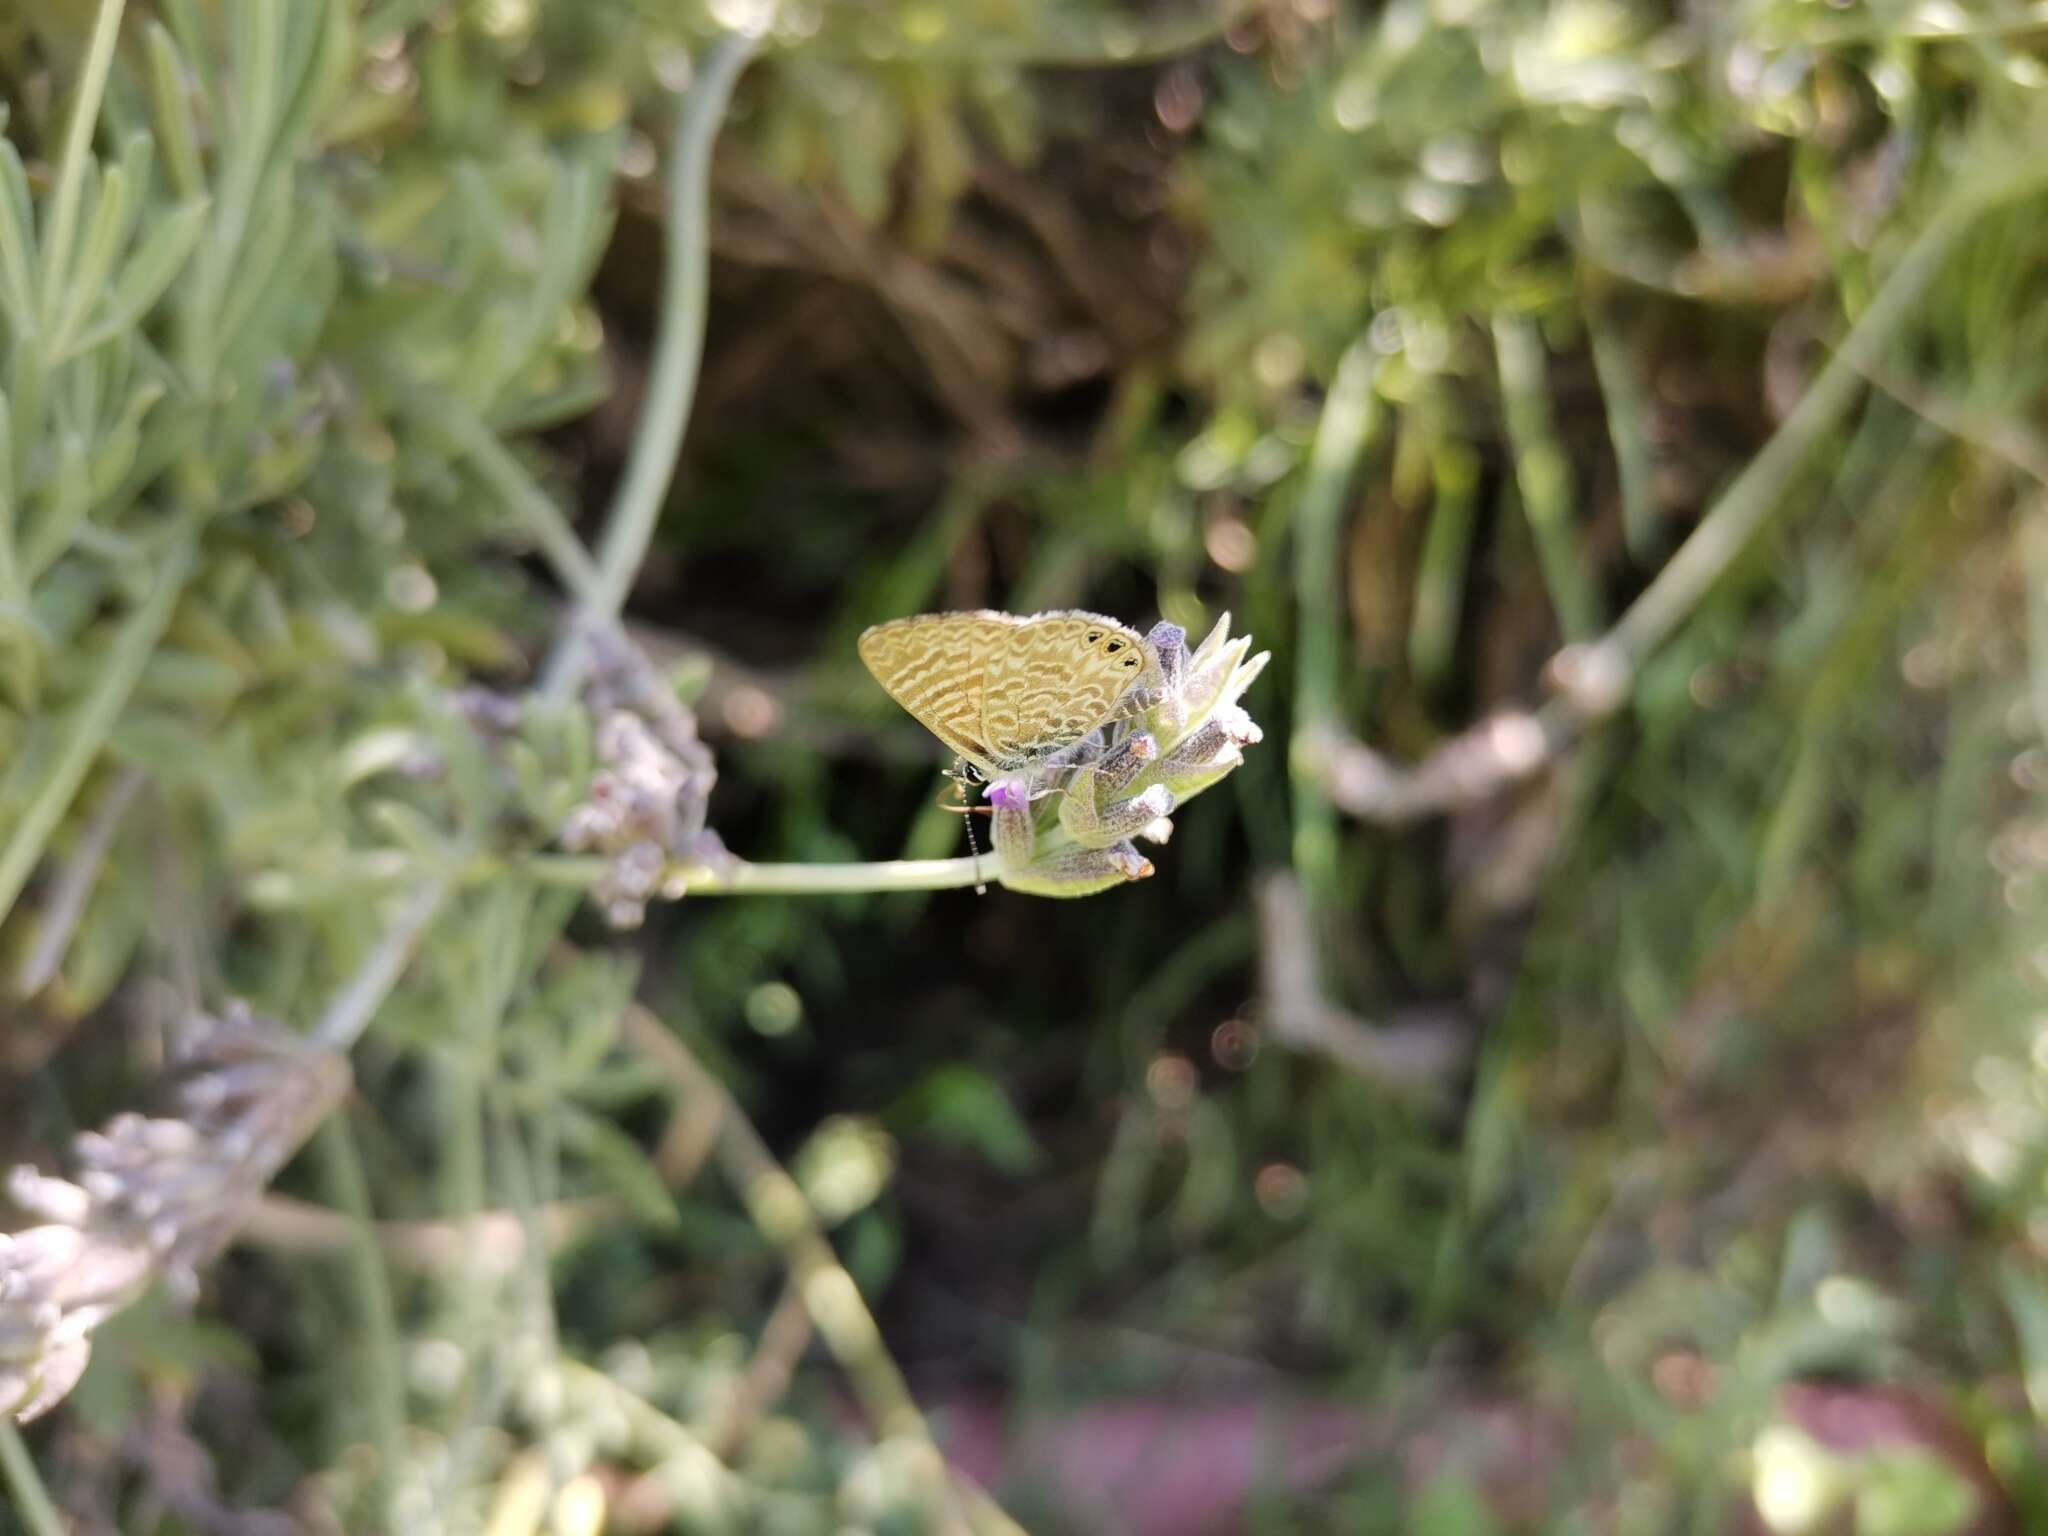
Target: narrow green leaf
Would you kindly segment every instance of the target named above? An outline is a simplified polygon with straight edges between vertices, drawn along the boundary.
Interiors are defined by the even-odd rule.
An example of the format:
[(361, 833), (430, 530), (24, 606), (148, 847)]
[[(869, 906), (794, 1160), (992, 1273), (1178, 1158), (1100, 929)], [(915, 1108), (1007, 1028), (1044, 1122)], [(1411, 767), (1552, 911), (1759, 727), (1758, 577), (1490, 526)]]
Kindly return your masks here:
[(584, 261), (592, 246), (591, 229), (604, 226), (604, 194), (609, 182), (608, 168), (588, 151), (567, 157), (551, 182), (544, 215), (544, 243), (538, 277), (525, 301), (518, 308), (513, 330), (505, 341), (500, 360), (501, 370), (481, 397), (488, 407), (495, 405), (504, 387), (529, 365), (553, 332), (565, 307), (573, 301), (585, 278)]
[(61, 438), (56, 472), (50, 487), (46, 508), (28, 534), (25, 550), (26, 571), (31, 583), (70, 547), (77, 527), (83, 522), (90, 507), (90, 481), (83, 436), (72, 431)]
[(279, 0), (230, 0), (230, 58), (235, 100), (241, 112), (231, 153), (233, 163), (232, 178), (238, 186), (245, 181), (251, 191), (269, 154), (278, 115), (284, 20)]
[(232, 93), (237, 106), (236, 131), (229, 140), (220, 181), (214, 236), (203, 249), (191, 302), (182, 316), (185, 364), (200, 389), (208, 391), (226, 345), (218, 322), (232, 283), (238, 281), (241, 249), (257, 205), (275, 117), (280, 17), (276, 0), (241, 0), (230, 6), (229, 26)]
[[(1342, 582), (1345, 518), (1351, 481), (1382, 420), (1376, 389), (1378, 362), (1367, 338), (1361, 336), (1348, 346), (1339, 361), (1311, 441), (1307, 466), (1294, 512), (1294, 576), (1301, 621), (1295, 673), (1296, 723), (1321, 724), (1338, 716), (1345, 675)], [(1329, 899), (1335, 878), (1338, 843), (1334, 808), (1305, 775), (1298, 775), (1293, 860), (1318, 903)]]
[(157, 221), (124, 267), (101, 318), (73, 342), (66, 356), (87, 352), (139, 324), (183, 268), (204, 229), (210, 203), (203, 197), (179, 205)]
[(41, 441), (46, 406), (44, 396), (44, 366), (40, 348), (24, 345), (14, 348), (12, 378), (8, 382), (13, 417), (12, 430), (17, 449), (17, 489), (25, 504), (34, 467), (35, 446)]
[(675, 1200), (640, 1144), (608, 1121), (588, 1113), (573, 1104), (558, 1102), (556, 1108), (563, 1142), (586, 1162), (592, 1174), (619, 1197), (633, 1214), (653, 1227), (672, 1230), (678, 1222)]
[(0, 601), (14, 594), (14, 540), (18, 507), (16, 493), (13, 420), (11, 403), (5, 391), (0, 389)]
[(50, 218), (43, 246), (42, 298), (45, 315), (56, 313), (57, 300), (69, 278), (75, 236), (94, 167), (90, 152), (118, 34), (125, 0), (100, 0), (66, 131), (61, 158), (49, 205)]
[(222, 119), (222, 101), (218, 76), (214, 66), (216, 51), (205, 14), (198, 0), (162, 0), (159, 8), (164, 15), (179, 52), (203, 95), (210, 113), (217, 122)]
[(1618, 474), (1624, 539), (1630, 556), (1642, 564), (1654, 559), (1658, 535), (1654, 467), (1644, 401), (1649, 393), (1636, 372), (1636, 365), (1599, 301), (1589, 300), (1583, 308), (1594, 367), (1606, 410), (1607, 425)]
[(106, 356), (102, 354), (85, 360), (78, 366), (60, 368), (52, 361), (45, 362), (50, 372), (51, 429), (58, 433), (69, 431), (89, 435), (96, 432), (104, 404), (108, 397)]
[(2002, 1265), (1999, 1277), (2007, 1308), (2011, 1313), (2018, 1342), (2023, 1384), (2037, 1419), (2048, 1424), (2048, 1288), (2031, 1268), (2010, 1258)]
[(102, 508), (101, 517), (106, 517), (105, 506), (129, 472), (140, 444), (142, 420), (166, 392), (163, 383), (153, 378), (146, 378), (131, 391), (119, 417), (102, 435), (92, 455), (89, 471), (89, 490), (93, 504)]
[(206, 189), (206, 176), (198, 145), (198, 129), (193, 117), (186, 65), (167, 29), (153, 20), (144, 31), (149, 54), (155, 124), (165, 160), (167, 175), (174, 192), (182, 199), (199, 198)]
[(320, 5), (296, 4), (289, 11), (295, 34), (287, 41), (289, 91), (285, 97), (273, 136), (273, 154), (280, 158), (296, 149), (312, 132), (347, 79), (355, 58), (352, 7), (325, 0)]
[(1563, 635), (1573, 641), (1590, 640), (1601, 628), (1600, 600), (1575, 533), (1569, 461), (1559, 441), (1545, 381), (1546, 352), (1534, 321), (1503, 313), (1495, 317), (1493, 327), (1504, 416), (1518, 487), (1545, 584)]
[(128, 972), (135, 950), (147, 932), (150, 913), (137, 888), (122, 880), (97, 880), (82, 922), (78, 922), (73, 939), (63, 952), (61, 981), (66, 1008), (85, 1010), (99, 1006)]
[(611, 397), (614, 383), (601, 367), (594, 364), (578, 370), (559, 385), (532, 396), (515, 397), (493, 412), (491, 426), (506, 438), (513, 439), (544, 431), (585, 415)]
[(261, 197), (236, 258), (233, 283), (220, 308), (216, 322), (216, 356), (225, 356), (257, 307), (271, 291), (282, 271), (299, 266), (307, 256), (304, 246), (317, 241), (320, 232), (313, 227), (305, 209), (296, 205), (284, 186), (276, 186), (277, 197)]
[[(61, 256), (54, 235), (50, 200), (47, 193), (37, 208), (41, 221), (37, 288), (40, 330), (47, 335), (55, 329), (64, 299), (70, 288), (68, 277), (74, 266), (77, 229), (73, 230), (74, 238), (63, 247)], [(97, 158), (89, 157), (77, 174), (78, 186), (75, 215), (80, 224), (89, 224), (100, 204), (102, 167)]]
[(86, 698), (67, 721), (61, 748), (33, 789), (27, 809), (16, 819), (9, 839), (0, 852), (0, 921), (6, 917), (108, 736), (169, 619), (191, 569), (197, 543), (196, 530), (188, 527), (167, 551), (148, 599), (123, 622)]
[(4, 307), (10, 325), (18, 337), (33, 337), (38, 330), (34, 280), (35, 258), (34, 215), (24, 168), (12, 142), (0, 137), (0, 307)]
[(130, 235), (140, 202), (141, 184), (132, 178), (127, 164), (108, 170), (89, 222), (80, 258), (63, 294), (49, 344), (53, 363), (70, 354), (74, 339), (107, 286), (118, 254)]
[(1425, 687), (1443, 687), (1449, 680), (1454, 666), (1476, 518), (1481, 466), (1477, 454), (1463, 443), (1444, 442), (1432, 449), (1434, 493), (1418, 574), (1408, 644), (1409, 664)]
[(249, 680), (230, 664), (217, 658), (163, 645), (151, 656), (137, 683), (133, 697), (138, 705), (167, 706), (211, 712), (225, 709), (246, 691)]

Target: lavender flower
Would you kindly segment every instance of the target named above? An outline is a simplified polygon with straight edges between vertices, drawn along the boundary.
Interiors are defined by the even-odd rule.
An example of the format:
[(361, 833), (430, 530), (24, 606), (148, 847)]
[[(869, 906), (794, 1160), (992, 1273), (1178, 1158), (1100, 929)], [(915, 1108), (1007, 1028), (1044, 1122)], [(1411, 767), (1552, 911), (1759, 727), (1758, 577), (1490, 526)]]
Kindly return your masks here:
[(1247, 657), (1249, 637), (1230, 638), (1227, 613), (1191, 654), (1181, 627), (1162, 621), (1145, 638), (1152, 665), (1135, 698), (1136, 713), (1102, 728), (1052, 760), (1038, 780), (1004, 779), (988, 789), (995, 847), (1005, 866), (1000, 881), (1010, 889), (1049, 896), (1083, 896), (1154, 873), (1152, 864), (1135, 847), (1134, 838), (1163, 844), (1172, 833), (1171, 813), (1242, 763), (1242, 748), (1261, 739), (1261, 731), (1237, 702), (1268, 661), (1269, 652)]
[(716, 834), (705, 827), (708, 798), (716, 779), (715, 761), (698, 735), (695, 718), (640, 656), (621, 639), (601, 634), (593, 638), (593, 667), (587, 698), (598, 723), (594, 742), (599, 763), (583, 802), (568, 814), (558, 839), (570, 851), (596, 850), (609, 856), (611, 863), (592, 891), (614, 927), (638, 927), (651, 897), (681, 898), (690, 869), (721, 865), (729, 858)]
[(42, 1223), (0, 1238), (0, 1413), (26, 1423), (69, 1393), (88, 1362), (91, 1332), (163, 1277), (189, 1296), (197, 1287), (197, 1270), (227, 1246), (263, 1189), (343, 1095), (351, 1078), (345, 1058), (315, 1048), (285, 1026), (236, 1005), (219, 1018), (197, 1015), (182, 1031), (171, 1067), (168, 1113), (160, 1119), (125, 1113), (72, 1141), (75, 1178), (67, 1181), (18, 1165), (6, 1181), (11, 1200)]

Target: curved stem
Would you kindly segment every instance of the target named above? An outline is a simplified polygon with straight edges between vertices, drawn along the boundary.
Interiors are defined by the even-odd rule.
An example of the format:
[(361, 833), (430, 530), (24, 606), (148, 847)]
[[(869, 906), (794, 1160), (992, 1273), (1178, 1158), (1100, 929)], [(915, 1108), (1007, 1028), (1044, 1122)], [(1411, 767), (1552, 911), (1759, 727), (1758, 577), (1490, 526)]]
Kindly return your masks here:
[[(712, 145), (734, 85), (759, 41), (755, 36), (733, 32), (714, 45), (677, 115), (669, 151), (668, 232), (662, 311), (641, 418), (599, 550), (596, 590), (587, 607), (586, 621), (603, 625), (617, 618), (650, 543), (672, 477), (693, 403), (703, 342), (707, 301), (709, 190)], [(568, 695), (580, 679), (587, 653), (581, 632), (572, 632), (558, 649), (544, 690), (555, 699)]]
[(526, 529), (557, 578), (577, 602), (592, 610), (599, 606), (603, 585), (599, 570), (566, 517), (507, 447), (474, 410), (448, 392), (423, 388), (401, 379), (395, 381), (409, 409), (419, 417), (431, 421), (468, 460)]
[(12, 1502), (26, 1530), (34, 1536), (63, 1536), (64, 1526), (43, 1484), (22, 1438), (9, 1419), (0, 1415), (0, 1471), (4, 1471)]
[(1962, 235), (1983, 211), (2040, 181), (2039, 173), (1989, 196), (1963, 195), (1953, 201), (1917, 236), (1837, 349), (1769, 440), (1730, 485), (1600, 644), (1614, 648), (1631, 671), (1651, 654), (1693, 610), (1775, 511), (1821, 437), (1836, 425), (1863, 389), (1865, 374), (1875, 366)]
[(1326, 719), (1300, 716), (1313, 744), (1299, 759), (1304, 771), (1354, 816), (1389, 825), (1476, 802), (1534, 774), (1568, 748), (1590, 726), (1621, 708), (1631, 697), (1638, 669), (1680, 628), (1775, 514), (1815, 448), (1846, 416), (1892, 344), (1959, 241), (1981, 216), (2048, 185), (2048, 167), (2031, 161), (1992, 180), (1961, 186), (1920, 230), (1782, 424), (1709, 509), (1652, 581), (1601, 637), (1563, 650), (1552, 662), (1566, 689), (1536, 710), (1498, 716), (1473, 726), (1410, 768), (1391, 765)]
[(420, 884), (339, 995), (333, 1000), (311, 1034), (314, 1041), (328, 1049), (344, 1053), (350, 1049), (393, 988), (423, 934), (438, 913), (449, 892), (449, 881), (435, 876)]

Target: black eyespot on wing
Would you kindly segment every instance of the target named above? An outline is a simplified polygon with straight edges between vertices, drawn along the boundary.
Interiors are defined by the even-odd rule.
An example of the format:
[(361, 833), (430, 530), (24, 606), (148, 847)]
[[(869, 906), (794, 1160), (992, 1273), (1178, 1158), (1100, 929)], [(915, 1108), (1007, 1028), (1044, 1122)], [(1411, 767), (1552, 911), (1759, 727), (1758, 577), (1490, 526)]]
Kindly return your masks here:
[(1123, 660), (1122, 666), (1127, 669), (1134, 668), (1139, 665), (1139, 659), (1135, 654)]
[(1101, 632), (1097, 630), (1089, 630), (1086, 636), (1086, 643), (1090, 645), (1096, 644), (1101, 638)]
[(1124, 642), (1119, 639), (1112, 639), (1105, 648), (1108, 654), (1114, 654), (1123, 648)]

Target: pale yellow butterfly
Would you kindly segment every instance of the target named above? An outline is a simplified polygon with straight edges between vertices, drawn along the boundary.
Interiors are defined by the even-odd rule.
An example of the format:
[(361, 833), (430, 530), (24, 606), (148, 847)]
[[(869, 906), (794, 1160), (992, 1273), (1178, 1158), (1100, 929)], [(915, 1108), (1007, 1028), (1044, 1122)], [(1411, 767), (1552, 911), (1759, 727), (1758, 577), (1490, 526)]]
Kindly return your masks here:
[(1060, 611), (1027, 616), (984, 610), (917, 615), (872, 626), (859, 637), (858, 651), (867, 668), (893, 697), (947, 746), (991, 781), (1031, 770), (1115, 718), (1128, 693), (1146, 674), (1143, 637), (1119, 621), (1083, 611)]

